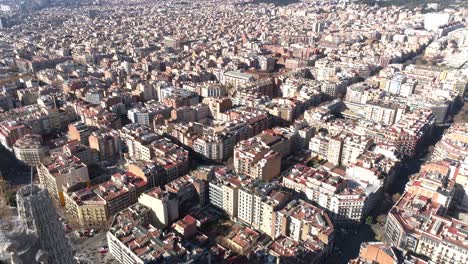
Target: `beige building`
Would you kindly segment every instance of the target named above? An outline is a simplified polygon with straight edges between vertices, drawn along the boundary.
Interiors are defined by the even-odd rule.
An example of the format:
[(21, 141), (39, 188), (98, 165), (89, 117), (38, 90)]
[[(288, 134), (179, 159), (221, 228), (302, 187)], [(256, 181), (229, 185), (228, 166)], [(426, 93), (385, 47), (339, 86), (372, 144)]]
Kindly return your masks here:
[(329, 141), (327, 156), (327, 160), (333, 163), (334, 164), (338, 165), (340, 164), (341, 156), (343, 148), (343, 139), (339, 136), (334, 136), (336, 137), (331, 137)]
[(244, 174), (253, 178), (258, 178), (264, 180), (270, 180), (279, 176), (281, 163), (281, 154), (272, 150), (267, 146), (266, 146), (257, 138), (252, 138), (241, 142), (234, 148), (234, 167), (236, 172), (240, 174)]
[(63, 153), (53, 153), (50, 158), (47, 159), (37, 167), (39, 179), (40, 183), (47, 188), (53, 200), (62, 205), (65, 205), (65, 201), (63, 193), (63, 186), (70, 186), (80, 182), (89, 183), (90, 181), (87, 166), (80, 161), (76, 156), (70, 156)]
[(300, 112), (301, 103), (295, 99), (289, 98), (274, 98), (269, 105), (265, 108), (273, 117), (273, 125), (287, 125), (291, 124)]
[(246, 183), (247, 179), (242, 180), (236, 175), (226, 171), (222, 169), (221, 173), (215, 172), (214, 177), (211, 179), (209, 181), (208, 195), (210, 203), (214, 206), (224, 211), (231, 217), (237, 217), (238, 211), (238, 204), (239, 190), (242, 185)]
[(363, 137), (356, 136), (352, 135), (346, 137), (343, 143), (343, 145), (341, 157), (341, 164), (345, 166), (346, 165), (356, 162), (357, 158), (366, 150), (369, 149), (373, 142), (373, 140)]
[[(282, 210), (274, 213), (273, 237), (274, 241), (270, 246), (270, 252), (273, 256), (286, 257), (290, 257), (295, 261), (290, 263), (323, 263), (326, 257), (332, 252), (335, 236), (334, 227), (331, 220), (325, 211), (303, 200), (293, 200), (286, 205)], [(305, 245), (302, 251), (297, 249), (300, 244)]]
[(16, 141), (13, 146), (13, 150), (16, 157), (19, 160), (30, 166), (36, 166), (40, 164), (44, 159), (47, 155), (48, 151), (48, 147), (43, 144), (41, 135), (35, 134), (28, 134)]
[(68, 125), (68, 135), (71, 141), (72, 140), (76, 140), (83, 144), (84, 145), (89, 145), (89, 138), (91, 134), (92, 130), (91, 128), (80, 121), (79, 121)]
[(99, 160), (105, 160), (113, 158), (119, 155), (120, 147), (121, 141), (120, 143), (120, 138), (118, 134), (115, 130), (101, 130), (92, 132), (89, 138), (89, 144), (90, 148), (96, 150), (99, 154)]
[(235, 87), (239, 87), (240, 86), (254, 81), (256, 79), (251, 75), (243, 72), (237, 71), (231, 71), (224, 73), (223, 77), (222, 84), (227, 85), (231, 85)]
[(235, 217), (237, 216), (238, 208), (238, 193), (240, 185), (239, 186), (236, 182), (230, 181), (228, 180), (226, 184), (222, 186), (222, 193), (223, 191), (222, 202), (224, 211), (230, 215), (230, 216)]
[(147, 161), (151, 160), (154, 155), (151, 144), (154, 141), (160, 138), (157, 134), (152, 131), (147, 127), (136, 123), (134, 123), (125, 126), (120, 132), (120, 137), (122, 138), (122, 142), (127, 146), (128, 150), (128, 155), (134, 160), (140, 160)]
[(80, 183), (65, 190), (63, 194), (64, 198), (66, 211), (69, 219), (76, 220), (78, 225), (85, 228), (106, 228), (108, 224), (108, 213), (106, 200), (96, 194), (93, 189), (86, 187), (84, 184)]
[(274, 213), (286, 205), (286, 204), (291, 198), (289, 193), (278, 191), (278, 185), (255, 181), (243, 187), (238, 191), (238, 219), (252, 227), (265, 233), (273, 237), (274, 235)]
[(158, 187), (150, 190), (144, 193), (142, 193), (138, 200), (139, 203), (151, 209), (154, 218), (154, 223), (159, 225), (160, 229), (166, 227), (179, 218), (178, 209), (179, 211), (177, 198), (172, 194), (168, 192), (162, 190)]
[(252, 229), (248, 227), (243, 227), (242, 229), (238, 230), (238, 232), (228, 236), (223, 242), (225, 243), (227, 247), (231, 249), (235, 252), (242, 255), (249, 255), (251, 250), (257, 245), (257, 242), (260, 237), (260, 233), (259, 233)]
[(468, 155), (468, 148), (466, 147), (468, 143), (468, 123), (459, 123), (451, 126), (445, 133), (443, 137), (435, 146), (434, 151), (432, 157), (433, 160), (442, 160), (447, 158), (463, 162)]
[(408, 108), (402, 105), (389, 103), (381, 100), (367, 102), (365, 113), (365, 118), (372, 121), (386, 125), (391, 125), (399, 121)]
[(207, 158), (219, 161), (227, 160), (232, 154), (236, 139), (235, 135), (226, 131), (213, 131), (211, 135), (207, 133), (201, 137), (198, 138), (193, 141), (193, 148), (196, 152), (201, 154)]
[(323, 132), (319, 132), (312, 138), (311, 139), (309, 143), (309, 148), (314, 156), (319, 158), (322, 159), (327, 159), (328, 155), (330, 136), (327, 134)]
[(98, 228), (107, 227), (110, 219), (114, 214), (137, 202), (139, 197), (147, 188), (147, 182), (143, 179), (129, 172), (122, 174), (117, 172), (111, 176), (111, 179), (98, 185), (87, 187), (86, 183), (81, 182), (67, 188), (63, 186), (63, 198), (67, 212), (81, 227), (91, 227)]

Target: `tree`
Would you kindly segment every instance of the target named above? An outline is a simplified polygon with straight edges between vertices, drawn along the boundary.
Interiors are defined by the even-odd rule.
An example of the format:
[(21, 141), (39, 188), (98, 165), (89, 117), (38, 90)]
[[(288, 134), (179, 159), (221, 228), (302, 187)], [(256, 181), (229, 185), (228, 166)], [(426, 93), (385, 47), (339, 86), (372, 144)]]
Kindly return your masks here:
[(378, 216), (377, 219), (377, 223), (381, 224), (382, 225), (386, 223), (387, 216), (384, 214), (382, 214)]
[(383, 241), (384, 237), (385, 237), (384, 234), (383, 230), (379, 229), (380, 230), (374, 230), (375, 234), (375, 239), (378, 241)]
[(15, 192), (7, 181), (0, 177), (0, 195), (2, 199), (3, 199), (7, 206), (11, 206), (16, 207), (16, 190)]
[(429, 155), (432, 155), (433, 152), (435, 147), (434, 145), (430, 145), (428, 148), (428, 151)]
[(8, 187), (8, 182), (7, 182), (0, 177), (0, 219), (5, 219), (10, 216), (11, 212), (11, 211), (8, 205), (9, 205), (6, 193), (7, 193)]
[(400, 193), (396, 193), (392, 195), (392, 201), (395, 203), (400, 199), (401, 195)]

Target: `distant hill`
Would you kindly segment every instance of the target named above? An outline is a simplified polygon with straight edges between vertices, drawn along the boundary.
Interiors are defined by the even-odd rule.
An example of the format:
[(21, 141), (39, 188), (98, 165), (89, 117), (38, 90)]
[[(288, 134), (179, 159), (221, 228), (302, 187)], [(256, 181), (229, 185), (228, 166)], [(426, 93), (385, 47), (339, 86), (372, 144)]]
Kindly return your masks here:
[(249, 3), (254, 4), (267, 3), (274, 4), (276, 6), (285, 6), (291, 4), (300, 2), (300, 0), (253, 0)]
[(371, 5), (377, 4), (381, 6), (391, 6), (389, 5), (403, 6), (411, 9), (414, 8), (419, 7), (423, 7), (423, 8), (427, 6), (427, 4), (439, 4), (439, 9), (443, 9), (449, 7), (462, 6), (467, 7), (468, 5), (468, 1), (464, 0), (363, 0), (360, 2)]

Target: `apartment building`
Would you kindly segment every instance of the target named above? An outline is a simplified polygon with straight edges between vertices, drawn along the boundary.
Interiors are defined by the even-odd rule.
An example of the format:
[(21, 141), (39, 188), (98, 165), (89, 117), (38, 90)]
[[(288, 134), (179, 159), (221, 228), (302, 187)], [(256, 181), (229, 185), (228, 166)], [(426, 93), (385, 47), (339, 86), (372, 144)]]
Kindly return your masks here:
[(244, 72), (236, 71), (228, 71), (223, 74), (223, 76), (222, 80), (220, 80), (222, 84), (229, 86), (230, 85), (234, 87), (239, 87), (255, 80), (255, 78), (251, 75)]
[(171, 114), (172, 107), (166, 105), (153, 100), (146, 102), (144, 106), (139, 106), (128, 110), (128, 117), (133, 123), (137, 123), (143, 125), (150, 126), (155, 116), (160, 115), (164, 118), (170, 118)]
[(227, 90), (225, 86), (216, 82), (212, 81), (207, 81), (209, 82), (203, 82), (202, 84), (192, 83), (185, 83), (183, 84), (183, 88), (194, 92), (205, 98), (210, 98), (208, 97), (214, 98), (223, 97), (227, 95)]
[(290, 125), (301, 112), (302, 106), (302, 102), (293, 98), (274, 98), (274, 99), (262, 108), (267, 111), (272, 115), (273, 119), (272, 121), (274, 125)]
[(468, 155), (468, 150), (466, 146), (468, 145), (468, 123), (456, 123), (451, 126), (445, 133), (441, 140), (435, 145), (434, 151), (431, 158), (434, 160), (438, 160), (449, 159), (460, 161), (464, 160)]
[(373, 139), (363, 136), (349, 135), (344, 139), (343, 144), (342, 151), (340, 159), (340, 163), (344, 166), (348, 165), (348, 164), (356, 162), (357, 158), (365, 151), (371, 147), (373, 143)]
[(145, 192), (138, 198), (138, 203), (139, 203), (151, 209), (153, 218), (153, 222), (156, 226), (160, 228), (164, 228), (168, 226), (172, 223), (179, 218), (179, 208), (177, 198), (177, 194), (162, 190), (160, 187), (156, 187)]
[(217, 161), (224, 161), (231, 157), (233, 153), (234, 146), (236, 143), (236, 138), (233, 133), (231, 133), (228, 131), (216, 131), (213, 129), (209, 129), (207, 128), (202, 136), (195, 139), (192, 144), (193, 150), (198, 153), (199, 153), (208, 158)]
[(358, 83), (348, 86), (345, 98), (345, 103), (352, 103), (364, 105), (366, 104), (368, 100), (373, 99), (374, 99), (372, 95), (373, 91), (372, 86), (371, 87), (368, 83), (362, 82)]
[(269, 235), (272, 235), (273, 216), (274, 212), (279, 210), (288, 202), (291, 197), (289, 193), (279, 191), (279, 186), (278, 182), (267, 183), (257, 180), (255, 180), (241, 187), (238, 192), (238, 212), (237, 216), (239, 220), (258, 230), (262, 231)]
[(177, 243), (181, 238), (172, 233), (167, 233), (163, 234), (162, 230), (158, 229), (152, 225), (150, 215), (152, 210), (140, 204), (136, 204), (118, 213), (114, 218), (107, 234), (107, 242), (109, 246), (109, 250), (113, 257), (119, 262), (123, 264), (143, 264), (153, 262), (157, 260), (166, 263), (177, 263), (184, 259), (186, 260), (187, 250)]
[(94, 164), (96, 164), (99, 160), (99, 154), (96, 150), (91, 148), (88, 146), (82, 144), (75, 140), (74, 141), (70, 141), (66, 144), (64, 145), (62, 149), (64, 153), (68, 155), (72, 155), (78, 157), (82, 162), (88, 166)]
[(50, 157), (42, 162), (37, 168), (40, 183), (47, 188), (53, 200), (57, 203), (63, 206), (65, 203), (63, 192), (63, 186), (70, 186), (80, 182), (88, 183), (89, 185), (90, 180), (87, 166), (76, 157), (67, 155), (63, 153), (59, 153), (52, 153)]
[(436, 263), (466, 263), (468, 260), (468, 247), (464, 241), (466, 241), (468, 231), (466, 225), (461, 221), (451, 218), (445, 218), (439, 215), (441, 210), (441, 204), (423, 195), (416, 195), (409, 193), (404, 193), (398, 202), (393, 207), (388, 215), (385, 227), (385, 238), (394, 246), (401, 250), (413, 252), (427, 256)]
[(332, 163), (337, 165), (341, 164), (341, 158), (343, 151), (343, 143), (344, 139), (343, 138), (344, 135), (338, 135), (330, 138), (328, 143), (327, 160)]
[(299, 244), (301, 244), (307, 249), (304, 253), (309, 253), (310, 259), (307, 259), (307, 263), (319, 263), (332, 252), (335, 236), (333, 223), (325, 211), (316, 207), (309, 203), (302, 200), (292, 200), (281, 210), (274, 214), (275, 242), (271, 245), (274, 255), (285, 258), (288, 251), (280, 251), (285, 246), (280, 243), (285, 242), (286, 237)]
[(225, 183), (222, 186), (222, 208), (228, 215), (232, 217), (236, 217), (238, 212), (238, 191), (240, 187), (240, 183), (238, 180), (234, 179), (227, 179)]
[(352, 180), (368, 182), (373, 185), (378, 185), (383, 186), (384, 182), (390, 185), (395, 179), (395, 174), (400, 165), (400, 161), (389, 158), (381, 153), (377, 153), (373, 151), (366, 150), (361, 154), (357, 157), (355, 162), (348, 163), (346, 167), (346, 177)]
[(171, 111), (171, 115), (170, 116), (172, 121), (177, 122), (193, 122), (202, 121), (211, 116), (210, 108), (207, 105), (203, 104), (197, 104), (199, 105), (191, 106), (186, 106), (180, 107)]
[(209, 182), (208, 191), (208, 195), (210, 203), (214, 206), (226, 212), (229, 216), (234, 218), (237, 217), (238, 211), (238, 200), (239, 190), (242, 185), (246, 184), (246, 180), (242, 180), (234, 174), (229, 171), (225, 168), (221, 168), (216, 170), (213, 177)]
[(165, 181), (162, 182), (163, 184), (172, 181), (188, 172), (190, 160), (189, 159), (189, 152), (183, 148), (173, 143), (167, 138), (159, 138), (149, 144), (150, 151), (153, 162), (154, 161), (159, 165), (160, 165), (165, 174)]
[(81, 144), (89, 146), (89, 136), (90, 138), (92, 132), (92, 128), (80, 121), (78, 121), (68, 125), (68, 136), (70, 140), (76, 140), (80, 142)]
[(145, 179), (139, 177), (129, 172), (123, 173), (116, 173), (111, 176), (110, 180), (94, 186), (86, 187), (82, 184), (78, 184), (67, 188), (63, 195), (65, 203), (65, 208), (70, 215), (74, 216), (80, 226), (85, 227), (89, 227), (102, 228), (107, 226), (111, 217), (116, 213), (137, 202), (140, 195), (149, 188)]
[(284, 158), (291, 153), (292, 145), (294, 141), (296, 135), (285, 129), (278, 127), (274, 127), (276, 128), (264, 130), (261, 134), (257, 135), (258, 140), (259, 140), (268, 148), (279, 153), (283, 159)]
[(294, 167), (284, 173), (283, 178), (283, 186), (301, 193), (310, 201), (316, 202), (319, 206), (327, 211), (335, 224), (346, 224), (359, 223), (375, 205), (375, 203), (380, 193), (381, 185), (374, 185), (364, 182), (360, 182), (349, 180), (337, 175), (322, 171), (298, 163)]
[(13, 120), (17, 122), (17, 124), (23, 124), (27, 126), (31, 129), (33, 133), (40, 134), (49, 133), (56, 130), (65, 128), (69, 121), (73, 121), (76, 117), (72, 108), (67, 108), (59, 109), (52, 107), (51, 108), (37, 104), (33, 104), (35, 105), (30, 105), (12, 109), (13, 110), (8, 111), (8, 120)]
[(46, 157), (48, 155), (49, 149), (45, 144), (43, 144), (42, 136), (37, 134), (28, 134), (17, 140), (13, 145), (13, 151), (17, 159), (21, 161), (30, 166), (36, 166), (40, 164)]
[(135, 123), (133, 124), (129, 124), (123, 127), (120, 131), (120, 135), (122, 142), (126, 148), (128, 152), (129, 157), (136, 160), (150, 161), (154, 154), (152, 151), (151, 143), (161, 137), (148, 128), (148, 127)]
[(76, 113), (80, 116), (82, 122), (86, 125), (96, 127), (100, 129), (120, 129), (122, 126), (121, 118), (114, 113), (95, 105), (84, 104), (80, 104), (75, 106)]
[(424, 164), (421, 168), (420, 173), (414, 176), (406, 185), (405, 191), (413, 195), (422, 195), (440, 204), (440, 208), (439, 215), (447, 215), (455, 204), (456, 205), (459, 201), (455, 202), (454, 200), (456, 192), (456, 179), (461, 176), (459, 163), (454, 161), (445, 160), (443, 161), (431, 162)]
[(251, 251), (257, 244), (257, 242), (260, 237), (260, 233), (248, 227), (243, 227), (237, 233), (231, 234), (226, 238), (224, 242), (226, 243), (227, 247), (231, 249), (238, 254), (243, 255), (249, 255)]
[(162, 186), (169, 181), (166, 176), (167, 171), (160, 165), (154, 161), (130, 161), (127, 168), (129, 172), (141, 178), (145, 179), (147, 181), (150, 188)]
[(202, 103), (208, 106), (209, 107), (211, 116), (215, 119), (219, 119), (218, 115), (232, 108), (232, 101), (230, 98), (222, 97), (224, 98), (208, 97), (202, 100)]
[(196, 105), (198, 104), (200, 100), (199, 95), (193, 92), (184, 89), (176, 88), (178, 89), (173, 88), (169, 88), (161, 91), (161, 97), (158, 99), (167, 106), (171, 107), (174, 109), (185, 106), (191, 106)]
[[(229, 122), (240, 122), (244, 121), (248, 124), (251, 129), (251, 135), (254, 136), (271, 127), (272, 123), (272, 119), (271, 115), (269, 115), (268, 111), (259, 109), (255, 107), (247, 107), (241, 106), (243, 107), (239, 107), (232, 109), (230, 109), (221, 114), (218, 115), (218, 120)], [(236, 142), (240, 141), (238, 138)]]
[(344, 133), (340, 133), (333, 136), (323, 132), (320, 132), (310, 139), (309, 148), (314, 156), (328, 161), (336, 165), (346, 165), (350, 160), (355, 158), (362, 151), (370, 146), (370, 141), (368, 144), (364, 144), (357, 139), (357, 137), (353, 140), (350, 135)]
[(101, 129), (102, 130), (93, 131), (89, 138), (89, 144), (90, 148), (98, 152), (99, 158), (101, 161), (105, 160), (109, 160), (119, 156), (121, 153), (121, 140), (117, 131), (113, 130)]
[(421, 110), (416, 110), (406, 113), (399, 122), (387, 128), (377, 129), (368, 134), (376, 143), (381, 143), (395, 146), (396, 150), (398, 154), (408, 158), (414, 157), (419, 149), (421, 148), (424, 140), (432, 135), (432, 130), (434, 123), (434, 117), (431, 110), (425, 109), (419, 109)]
[(64, 188), (64, 197), (66, 212), (69, 216), (70, 224), (85, 228), (106, 228), (109, 223), (109, 217), (106, 200), (97, 194), (92, 187), (88, 187), (84, 184), (78, 183), (68, 188)]
[(206, 185), (204, 181), (193, 177), (189, 175), (185, 175), (170, 182), (165, 185), (165, 190), (170, 193), (174, 194), (177, 198), (179, 210), (180, 214), (189, 210), (192, 208), (198, 206), (201, 202), (204, 205), (207, 190)]
[(398, 123), (394, 124), (388, 133), (388, 137), (386, 138), (390, 143), (394, 143), (401, 154), (409, 157), (413, 157), (421, 147), (424, 140), (432, 135), (432, 130), (435, 120), (431, 110), (424, 109), (422, 110), (417, 110), (406, 114)]
[(309, 149), (311, 150), (312, 154), (321, 159), (327, 159), (328, 155), (328, 151), (329, 147), (330, 137), (327, 133), (322, 132), (318, 132), (313, 138), (312, 137), (309, 143)]
[(394, 103), (390, 103), (382, 100), (375, 100), (367, 102), (365, 113), (365, 118), (368, 120), (386, 125), (392, 125), (400, 120), (407, 111), (407, 106)]
[(236, 172), (240, 174), (244, 174), (253, 178), (256, 178), (264, 180), (270, 180), (277, 177), (280, 173), (281, 159), (281, 154), (271, 149), (263, 143), (260, 139), (255, 137), (242, 141), (238, 144), (236, 146), (234, 150), (234, 167)]
[(7, 149), (11, 151), (13, 148), (13, 144), (19, 139), (24, 136), (24, 135), (33, 133), (32, 129), (25, 125), (19, 122), (15, 121), (5, 121), (0, 124), (0, 143)]

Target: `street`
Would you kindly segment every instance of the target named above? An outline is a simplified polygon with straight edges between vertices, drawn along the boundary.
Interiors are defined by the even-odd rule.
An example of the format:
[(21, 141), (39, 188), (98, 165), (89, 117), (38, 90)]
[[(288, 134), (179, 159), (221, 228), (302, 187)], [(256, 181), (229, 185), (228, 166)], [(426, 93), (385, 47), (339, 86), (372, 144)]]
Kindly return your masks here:
[(99, 252), (100, 248), (107, 246), (106, 232), (101, 231), (92, 237), (83, 237), (79, 238), (74, 234), (70, 232), (70, 237), (73, 245), (76, 250), (76, 257), (81, 260), (89, 260), (80, 262), (82, 263), (105, 264), (119, 264), (112, 256), (109, 252), (104, 254)]

